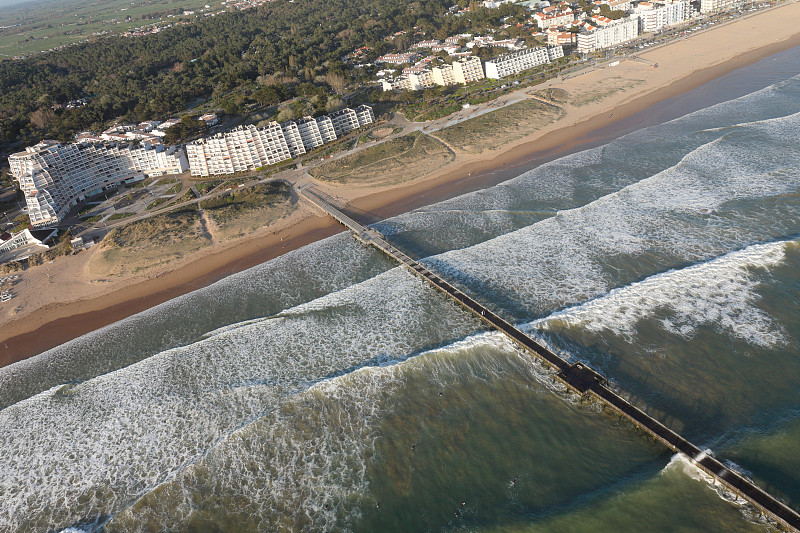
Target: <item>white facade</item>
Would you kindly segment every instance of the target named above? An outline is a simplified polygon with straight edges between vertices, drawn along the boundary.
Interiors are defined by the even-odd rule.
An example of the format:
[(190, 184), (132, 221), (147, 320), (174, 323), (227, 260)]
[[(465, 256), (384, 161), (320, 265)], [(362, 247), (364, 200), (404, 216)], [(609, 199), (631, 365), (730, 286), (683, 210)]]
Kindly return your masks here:
[(638, 14), (640, 32), (651, 32), (660, 30), (683, 22), (687, 20), (689, 16), (689, 0), (679, 0), (675, 1), (656, 4), (652, 4), (645, 2), (640, 3), (635, 10)]
[(334, 128), (333, 123), (330, 117), (326, 115), (316, 118), (318, 127), (324, 143), (330, 142), (336, 140), (337, 136)]
[(300, 136), (304, 146), (309, 150), (311, 150), (325, 143), (322, 137), (317, 121), (311, 117), (305, 117), (298, 121), (297, 125)]
[(452, 65), (446, 65), (440, 65), (442, 66), (433, 67), (431, 71), (432, 75), (432, 79), (435, 84), (441, 86), (446, 86), (456, 84)]
[(588, 32), (578, 34), (577, 39), (577, 50), (583, 53), (587, 53), (613, 46), (637, 37), (639, 32), (639, 22), (635, 19), (625, 18), (607, 26)]
[(484, 72), (481, 65), (481, 60), (477, 57), (469, 57), (467, 58), (462, 58), (452, 64), (453, 74), (456, 83), (465, 84), (473, 81), (477, 81), (484, 78)]
[(423, 70), (415, 72), (408, 72), (406, 75), (408, 79), (411, 90), (419, 90), (434, 86), (434, 84), (431, 71), (427, 70)]
[(364, 105), (359, 105), (355, 110), (359, 125), (361, 127), (374, 122), (375, 118), (373, 110), (370, 106)]
[(306, 150), (300, 134), (299, 129), (296, 123), (291, 121), (289, 121), (282, 124), (283, 133), (287, 143), (287, 145), (293, 158), (306, 153)]
[(258, 128), (252, 125), (238, 127), (228, 132), (218, 134), (189, 143), (186, 147), (191, 174), (202, 176), (233, 173), (256, 169), (262, 166), (274, 164), (291, 158), (291, 152), (280, 125), (275, 121), (264, 127)]
[(733, 9), (737, 9), (743, 6), (745, 0), (701, 0), (700, 5), (700, 13), (703, 14), (713, 13)]
[(354, 110), (346, 108), (328, 115), (332, 121), (333, 127), (337, 137), (345, 134), (350, 131), (359, 127), (358, 118)]
[(53, 141), (45, 141), (9, 157), (10, 168), (26, 198), (31, 223), (34, 228), (54, 226), (66, 215), (70, 207), (89, 196), (97, 194), (122, 182), (149, 176), (183, 172), (189, 167), (183, 150), (173, 147), (166, 148), (162, 145), (147, 145), (135, 147), (128, 144), (109, 145), (90, 143), (63, 144)]
[(571, 11), (568, 11), (563, 13), (547, 14), (541, 12), (533, 14), (533, 18), (539, 28), (543, 30), (555, 26), (561, 26), (569, 23), (576, 19), (576, 14)]
[(374, 113), (371, 107), (362, 105), (354, 109), (346, 108), (326, 116), (316, 118), (306, 117), (296, 122), (291, 121), (280, 124), (273, 122), (265, 127), (241, 126), (229, 132), (221, 133), (189, 143), (186, 147), (191, 175), (204, 176), (226, 174), (256, 169), (263, 166), (270, 165), (299, 156), (352, 130), (374, 122)]
[(497, 57), (485, 63), (486, 78), (498, 79), (524, 71), (549, 62), (553, 59), (563, 56), (563, 50), (560, 45), (549, 49), (545, 48), (531, 48)]
[(0, 254), (3, 254), (25, 246), (36, 245), (42, 246), (46, 249), (50, 247), (43, 244), (43, 242), (32, 235), (29, 229), (26, 228), (0, 244)]

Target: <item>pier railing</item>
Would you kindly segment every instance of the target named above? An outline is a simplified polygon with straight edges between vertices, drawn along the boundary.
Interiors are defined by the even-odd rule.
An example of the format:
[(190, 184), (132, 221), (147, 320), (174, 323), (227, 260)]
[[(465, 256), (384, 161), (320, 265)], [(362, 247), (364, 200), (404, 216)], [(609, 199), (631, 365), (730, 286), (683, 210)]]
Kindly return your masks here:
[(423, 265), (392, 245), (377, 230), (364, 227), (336, 207), (336, 200), (309, 185), (299, 191), (302, 196), (350, 230), (355, 238), (366, 245), (377, 248), (444, 293), (493, 328), (506, 334), (511, 340), (534, 355), (554, 370), (554, 377), (564, 384), (567, 388), (583, 397), (593, 397), (629, 420), (639, 429), (653, 437), (671, 450), (686, 455), (693, 464), (732, 491), (747, 500), (760, 511), (788, 530), (800, 532), (800, 514), (757, 486), (751, 481), (713, 457), (710, 452), (702, 450), (613, 391), (608, 385), (607, 379), (582, 362), (571, 363), (553, 352), (505, 320)]

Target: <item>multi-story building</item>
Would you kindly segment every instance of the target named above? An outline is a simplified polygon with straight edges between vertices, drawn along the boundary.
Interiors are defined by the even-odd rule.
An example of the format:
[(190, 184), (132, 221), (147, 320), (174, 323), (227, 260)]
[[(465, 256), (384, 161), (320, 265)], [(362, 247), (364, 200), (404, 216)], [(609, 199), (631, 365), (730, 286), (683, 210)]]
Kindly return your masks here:
[(293, 158), (306, 153), (306, 150), (299, 131), (298, 125), (292, 121), (288, 121), (281, 124), (285, 138), (291, 154)]
[(473, 81), (477, 81), (484, 78), (484, 72), (481, 65), (481, 60), (477, 57), (465, 57), (453, 62), (452, 66), (453, 70), (453, 76), (456, 82), (456, 83), (465, 84)]
[(445, 64), (440, 66), (433, 67), (431, 71), (433, 81), (436, 85), (445, 86), (456, 84), (452, 65)]
[(354, 110), (349, 108), (345, 108), (328, 115), (332, 122), (334, 130), (337, 136), (343, 135), (350, 131), (359, 127), (358, 117)]
[(639, 28), (640, 32), (651, 32), (660, 30), (683, 22), (687, 20), (689, 16), (689, 0), (676, 0), (655, 3), (645, 2), (640, 2), (634, 9), (639, 21)]
[(738, 9), (744, 5), (744, 0), (700, 0), (700, 13), (705, 14), (718, 12), (733, 9)]
[(418, 71), (406, 73), (411, 90), (419, 90), (434, 86), (431, 70), (420, 70)]
[(404, 90), (412, 90), (411, 85), (409, 79), (407, 75), (402, 75), (398, 77), (393, 79), (385, 79), (381, 81), (383, 92), (395, 90), (401, 91)]
[(533, 14), (533, 19), (538, 27), (543, 30), (553, 26), (559, 26), (567, 24), (576, 19), (576, 14), (570, 10), (562, 13), (553, 13), (547, 14), (542, 12)]
[(307, 150), (311, 150), (325, 143), (323, 139), (317, 121), (313, 118), (308, 116), (297, 121), (297, 126), (303, 144)]
[(545, 48), (532, 48), (523, 50), (500, 56), (491, 60), (485, 62), (485, 67), (486, 77), (494, 79), (498, 79), (524, 71), (549, 62), (553, 59), (563, 56), (563, 50), (560, 45), (549, 49)]
[(238, 127), (228, 132), (220, 133), (187, 144), (186, 148), (191, 174), (203, 176), (234, 173), (257, 169), (262, 166), (274, 164), (291, 158), (292, 156), (282, 128), (277, 122), (271, 122), (268, 126), (258, 128), (252, 125)]
[(70, 208), (87, 197), (115, 187), (120, 183), (138, 180), (148, 176), (182, 172), (189, 168), (183, 149), (158, 145), (134, 146), (130, 144), (118, 144), (80, 143), (64, 144), (54, 141), (44, 141), (9, 157), (10, 168), (25, 196), (31, 223), (34, 228), (55, 226), (66, 215)]
[(411, 49), (430, 48), (440, 45), (440, 41), (436, 40), (428, 40), (424, 41), (421, 41), (410, 46)]
[(330, 142), (336, 140), (337, 136), (331, 119), (328, 115), (324, 115), (319, 117), (316, 119), (319, 130), (324, 143)]
[(373, 109), (369, 106), (365, 105), (359, 105), (355, 110), (359, 125), (361, 127), (374, 122), (375, 118)]
[(380, 57), (375, 60), (375, 63), (383, 63), (394, 64), (398, 65), (408, 63), (413, 63), (419, 56), (419, 54), (412, 52), (405, 52), (407, 53), (391, 54), (387, 54)]
[(587, 53), (613, 46), (637, 37), (639, 32), (639, 22), (635, 19), (625, 18), (607, 26), (590, 31), (585, 31), (577, 35), (577, 50), (583, 53)]
[(546, 33), (548, 46), (556, 47), (566, 45), (574, 45), (576, 40), (576, 34), (572, 32), (559, 31), (555, 28), (549, 28)]
[(619, 11), (628, 12), (632, 8), (630, 0), (603, 0), (602, 4), (607, 4), (612, 11)]
[(241, 126), (229, 132), (221, 133), (189, 143), (186, 147), (191, 174), (202, 176), (225, 174), (250, 170), (284, 161), (303, 154), (359, 127), (374, 122), (374, 114), (372, 108), (362, 104), (355, 109), (346, 108), (326, 116), (316, 118), (306, 117), (296, 122), (290, 121), (280, 124), (273, 122), (264, 127)]

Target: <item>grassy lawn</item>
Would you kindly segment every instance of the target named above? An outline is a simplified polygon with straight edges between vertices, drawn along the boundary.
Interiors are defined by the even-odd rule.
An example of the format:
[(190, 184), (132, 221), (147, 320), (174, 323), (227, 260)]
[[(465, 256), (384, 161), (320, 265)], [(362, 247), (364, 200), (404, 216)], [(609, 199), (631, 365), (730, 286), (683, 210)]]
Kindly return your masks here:
[(533, 99), (529, 99), (489, 112), (439, 131), (435, 134), (453, 148), (460, 151), (470, 153), (480, 153), (487, 150), (495, 149), (531, 134), (545, 126), (550, 124), (564, 115), (564, 110), (559, 107), (546, 104)]
[(124, 212), (120, 212), (122, 213), (115, 213), (108, 218), (107, 221), (114, 221), (123, 219), (134, 215), (134, 213)]
[(378, 144), (324, 164), (312, 171), (315, 178), (325, 181), (340, 183), (385, 184), (414, 179), (429, 172), (454, 159), (454, 153), (438, 140), (419, 132), (410, 134)]

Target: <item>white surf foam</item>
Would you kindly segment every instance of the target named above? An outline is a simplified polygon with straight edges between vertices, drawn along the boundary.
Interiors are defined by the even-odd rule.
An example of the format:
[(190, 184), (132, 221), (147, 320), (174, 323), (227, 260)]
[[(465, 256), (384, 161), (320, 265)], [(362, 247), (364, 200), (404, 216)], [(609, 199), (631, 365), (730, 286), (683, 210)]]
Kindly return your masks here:
[(772, 347), (786, 342), (784, 332), (767, 314), (755, 305), (759, 298), (757, 291), (759, 282), (755, 278), (756, 270), (762, 271), (775, 267), (785, 259), (786, 245), (794, 241), (781, 241), (773, 243), (754, 245), (707, 262), (659, 274), (627, 286), (614, 289), (604, 296), (531, 323), (528, 327), (548, 329), (564, 324), (596, 333), (609, 331), (633, 341), (639, 321), (649, 318), (660, 312), (666, 312), (669, 316), (661, 320), (661, 325), (666, 331), (690, 339), (699, 326), (712, 326), (734, 337), (759, 346)]
[[(259, 321), (222, 331), (190, 346), (169, 350), (119, 370), (81, 383), (51, 389), (0, 411), (0, 493), (7, 495), (0, 510), (0, 530), (46, 529), (71, 524), (90, 515), (116, 512), (138, 495), (170, 480), (236, 429), (272, 410), (285, 398), (317, 383), (367, 364), (376, 364), (405, 356), (475, 330), (477, 323), (399, 267), (365, 282), (286, 311), (279, 318)], [(429, 316), (437, 316), (436, 324), (430, 325)]]

